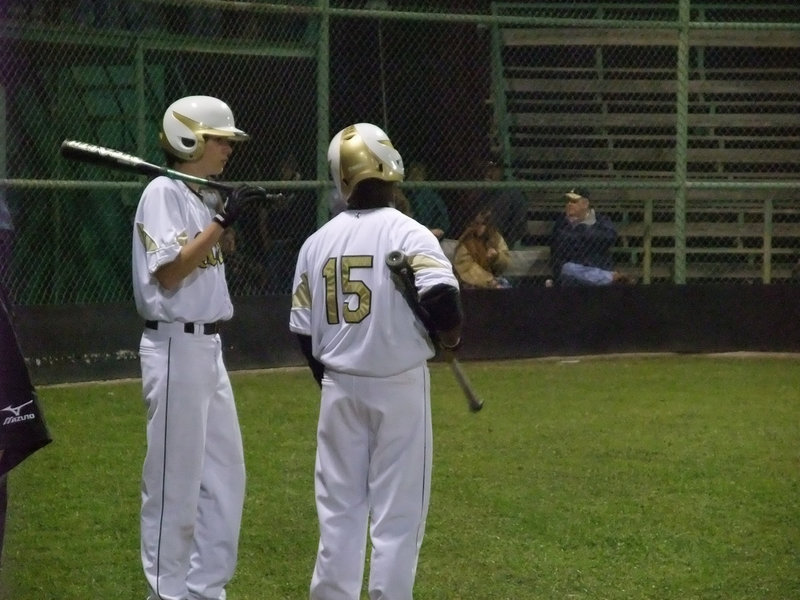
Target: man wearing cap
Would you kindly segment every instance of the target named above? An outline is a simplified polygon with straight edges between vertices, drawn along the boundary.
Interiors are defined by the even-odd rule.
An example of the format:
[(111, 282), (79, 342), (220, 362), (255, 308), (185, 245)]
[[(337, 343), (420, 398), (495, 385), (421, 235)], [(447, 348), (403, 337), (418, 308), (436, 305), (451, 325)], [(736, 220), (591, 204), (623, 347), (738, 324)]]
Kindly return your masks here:
[(596, 213), (590, 204), (590, 195), (588, 190), (579, 188), (571, 190), (565, 194), (566, 205), (564, 214), (557, 219), (554, 225), (551, 241), (551, 267), (555, 281), (560, 285), (608, 285), (614, 283), (627, 283), (628, 279), (622, 274), (614, 270), (610, 249), (616, 240), (617, 233), (611, 219), (604, 215)]

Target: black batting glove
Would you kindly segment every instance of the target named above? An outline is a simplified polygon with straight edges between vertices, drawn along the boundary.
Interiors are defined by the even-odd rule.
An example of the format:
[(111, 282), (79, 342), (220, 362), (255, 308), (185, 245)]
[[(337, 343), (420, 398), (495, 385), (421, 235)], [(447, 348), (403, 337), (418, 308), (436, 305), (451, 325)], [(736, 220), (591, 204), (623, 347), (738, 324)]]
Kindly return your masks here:
[(235, 222), (238, 218), (244, 205), (250, 202), (263, 202), (267, 200), (267, 192), (262, 188), (254, 185), (244, 184), (231, 192), (224, 204), (223, 210), (214, 216), (213, 220), (224, 228), (228, 227)]

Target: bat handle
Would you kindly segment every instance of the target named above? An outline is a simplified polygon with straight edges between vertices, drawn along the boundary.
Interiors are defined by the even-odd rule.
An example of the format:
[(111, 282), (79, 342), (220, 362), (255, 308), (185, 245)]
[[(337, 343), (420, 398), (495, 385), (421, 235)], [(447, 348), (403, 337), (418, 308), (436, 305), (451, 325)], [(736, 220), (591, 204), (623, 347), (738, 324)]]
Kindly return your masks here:
[(395, 250), (388, 253), (385, 259), (386, 265), (392, 272), (399, 273), (402, 269), (407, 267), (408, 263), (406, 255), (401, 250)]

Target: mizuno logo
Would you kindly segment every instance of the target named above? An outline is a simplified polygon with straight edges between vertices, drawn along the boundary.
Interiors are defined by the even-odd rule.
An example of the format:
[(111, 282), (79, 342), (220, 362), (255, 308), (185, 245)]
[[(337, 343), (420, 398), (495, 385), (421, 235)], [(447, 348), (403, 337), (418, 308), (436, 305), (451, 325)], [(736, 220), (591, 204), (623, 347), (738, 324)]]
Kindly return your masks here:
[(15, 417), (19, 417), (21, 409), (28, 405), (33, 403), (33, 400), (29, 400), (29, 401), (15, 407), (11, 406), (10, 405), (1, 409), (0, 410), (11, 412)]
[(15, 407), (10, 405), (1, 409), (0, 410), (10, 412), (14, 416), (9, 416), (4, 419), (2, 425), (6, 425), (16, 423), (21, 421), (34, 420), (36, 415), (32, 412), (26, 414), (20, 415), (21, 410), (28, 405), (33, 403), (33, 399), (29, 401)]

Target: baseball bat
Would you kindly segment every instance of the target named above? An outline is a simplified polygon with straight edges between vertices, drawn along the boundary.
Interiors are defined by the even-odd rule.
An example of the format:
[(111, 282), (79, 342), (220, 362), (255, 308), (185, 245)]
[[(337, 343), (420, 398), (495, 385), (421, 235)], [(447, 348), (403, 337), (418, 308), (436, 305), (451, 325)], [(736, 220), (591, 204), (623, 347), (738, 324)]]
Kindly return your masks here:
[[(63, 140), (60, 149), (61, 156), (70, 160), (94, 164), (112, 169), (126, 171), (148, 176), (157, 176), (161, 175), (206, 187), (217, 189), (226, 193), (232, 192), (236, 186), (217, 181), (194, 176), (162, 166), (147, 162), (136, 156), (116, 150), (84, 142), (72, 140)], [(273, 200), (281, 198), (283, 194), (267, 194), (267, 200)]]
[[(438, 335), (426, 310), (420, 305), (415, 285), (413, 272), (406, 256), (402, 251), (396, 250), (387, 254), (385, 262), (393, 276), (393, 280), (398, 287), (407, 303), (411, 309), (424, 325), (432, 341), (439, 347)], [(480, 411), (483, 406), (483, 401), (479, 398), (454, 353), (443, 348), (443, 355), (451, 370), (468, 403), (469, 409), (473, 412)]]

